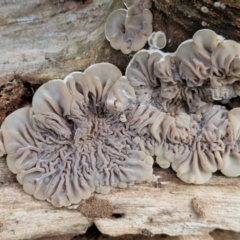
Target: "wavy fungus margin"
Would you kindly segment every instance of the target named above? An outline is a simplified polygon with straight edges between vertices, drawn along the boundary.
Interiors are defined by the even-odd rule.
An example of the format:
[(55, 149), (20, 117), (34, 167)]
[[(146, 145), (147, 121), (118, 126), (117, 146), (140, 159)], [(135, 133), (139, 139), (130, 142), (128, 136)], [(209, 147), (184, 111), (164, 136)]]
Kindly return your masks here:
[(42, 85), (33, 96), (32, 107), (22, 108), (9, 115), (3, 122), (0, 132), (0, 155), (7, 154), (7, 163), (10, 170), (17, 175), (17, 179), (27, 193), (40, 200), (49, 200), (55, 207), (67, 206), (78, 203), (83, 199), (88, 199), (93, 192), (105, 194), (113, 187), (126, 187), (130, 184), (153, 180), (153, 157), (162, 168), (172, 167), (183, 182), (199, 184), (207, 182), (215, 171), (219, 170), (228, 177), (240, 176), (240, 108), (229, 110), (214, 101), (225, 102), (239, 94), (240, 70), (240, 45), (233, 41), (227, 40), (210, 30), (204, 29), (194, 34), (193, 39), (183, 42), (175, 53), (165, 53), (159, 50), (142, 50), (136, 53), (127, 68), (125, 78), (116, 66), (108, 63), (94, 64), (83, 72), (73, 72), (63, 80), (52, 80)]
[(102, 63), (91, 66), (84, 72), (73, 72), (63, 80), (51, 80), (40, 87), (34, 96), (31, 108), (23, 108), (14, 112), (7, 117), (1, 126), (2, 152), (7, 154), (7, 163), (10, 170), (17, 175), (17, 179), (27, 193), (40, 200), (47, 200), (57, 207), (65, 206), (78, 203), (83, 199), (89, 198), (92, 192), (107, 193), (111, 187), (125, 186), (129, 183), (136, 183), (148, 180), (152, 175), (152, 169), (153, 159), (142, 151), (138, 150), (132, 139), (138, 134), (127, 129), (125, 125), (126, 118), (124, 112), (132, 108), (135, 98), (135, 94), (133, 89), (117, 67), (107, 63)]

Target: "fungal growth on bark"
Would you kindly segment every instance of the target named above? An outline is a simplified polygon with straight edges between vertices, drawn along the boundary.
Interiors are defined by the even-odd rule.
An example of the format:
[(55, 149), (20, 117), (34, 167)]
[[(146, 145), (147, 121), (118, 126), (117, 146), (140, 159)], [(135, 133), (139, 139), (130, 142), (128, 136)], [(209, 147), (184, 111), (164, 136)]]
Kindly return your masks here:
[(156, 31), (158, 32), (152, 32), (152, 33), (148, 38), (148, 43), (150, 47), (150, 49), (161, 49), (165, 47), (167, 42), (166, 36), (164, 32), (160, 31)]
[(138, 0), (136, 1), (123, 1), (128, 8), (129, 9), (119, 9), (113, 12), (108, 18), (105, 27), (105, 34), (106, 38), (110, 43), (113, 48), (117, 50), (121, 50), (123, 54), (128, 54), (133, 51), (137, 51), (144, 47), (147, 41), (148, 37), (152, 32), (152, 12), (148, 9), (151, 5), (151, 1), (144, 1)]
[(209, 180), (213, 172), (220, 170), (224, 175), (232, 177), (240, 176), (240, 108), (229, 110), (219, 104), (240, 95), (240, 45), (234, 41), (226, 40), (212, 31), (205, 29), (195, 33), (192, 39), (182, 43), (175, 53), (165, 53), (157, 49), (143, 50), (136, 53), (126, 69), (126, 78), (113, 64), (103, 63), (93, 65), (82, 72), (73, 72), (63, 80), (58, 79), (47, 82), (38, 89), (33, 98), (32, 107), (25, 107), (14, 112), (5, 119), (0, 129), (0, 156), (7, 154), (7, 163), (10, 170), (17, 175), (17, 179), (27, 193), (40, 200), (47, 200), (57, 207), (77, 204), (83, 199), (89, 198), (93, 192), (105, 194), (113, 187), (126, 187), (130, 184), (153, 180), (153, 158), (163, 168), (172, 167), (180, 179), (188, 183), (202, 184)]
[(239, 93), (240, 65), (240, 44), (230, 40), (226, 40), (212, 31), (207, 29), (203, 29), (195, 33), (192, 40), (184, 41), (178, 48), (176, 52), (172, 53), (165, 53), (156, 49), (154, 50), (142, 50), (136, 53), (129, 64), (126, 71), (126, 76), (131, 84), (135, 89), (138, 101), (143, 102), (139, 99), (145, 98), (150, 103), (160, 108), (161, 110), (171, 112), (179, 111), (196, 112), (198, 108), (208, 102), (212, 102), (217, 101), (226, 103), (232, 98), (236, 97)]
[(127, 119), (125, 113), (134, 107), (135, 97), (134, 89), (130, 86), (126, 78), (122, 76), (120, 70), (112, 64), (102, 63), (93, 65), (83, 72), (73, 72), (63, 80), (52, 80), (42, 85), (34, 95), (31, 108), (27, 107), (18, 110), (9, 115), (4, 121), (1, 127), (1, 141), (0, 148), (1, 154), (7, 154), (7, 163), (10, 170), (17, 175), (17, 179), (23, 186), (24, 191), (40, 200), (47, 200), (57, 207), (66, 206), (79, 203), (83, 199), (88, 199), (93, 191), (105, 194), (113, 187), (122, 187), (128, 184), (137, 183), (148, 180), (152, 177), (152, 170), (153, 159), (144, 152), (140, 151), (133, 139), (138, 136), (138, 132), (127, 128), (125, 123)]
[(212, 105), (216, 102), (227, 103), (230, 99), (239, 96), (240, 82), (240, 45), (234, 41), (226, 40), (209, 29), (204, 29), (195, 33), (192, 39), (182, 43), (174, 53), (165, 53), (156, 49), (139, 51), (133, 57), (126, 70), (126, 77), (135, 90), (137, 104), (146, 104), (155, 107), (160, 113), (155, 119), (149, 129), (151, 133), (151, 144), (148, 145), (151, 153), (156, 156), (156, 161), (161, 167), (166, 168), (170, 166), (176, 171), (179, 178), (188, 183), (200, 184), (209, 180), (213, 172), (219, 170), (227, 176), (240, 176), (240, 155), (238, 114), (240, 114), (240, 109), (227, 110), (219, 105)]

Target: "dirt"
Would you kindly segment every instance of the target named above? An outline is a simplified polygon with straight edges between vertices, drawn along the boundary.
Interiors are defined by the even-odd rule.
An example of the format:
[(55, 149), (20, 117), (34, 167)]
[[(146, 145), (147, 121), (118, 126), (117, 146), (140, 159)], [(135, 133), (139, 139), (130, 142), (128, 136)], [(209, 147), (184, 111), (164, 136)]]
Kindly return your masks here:
[(89, 218), (112, 218), (112, 217), (114, 210), (113, 206), (112, 205), (109, 201), (101, 199), (99, 199), (95, 197), (90, 197), (92, 198), (87, 199), (83, 204), (78, 207), (78, 210), (85, 216)]

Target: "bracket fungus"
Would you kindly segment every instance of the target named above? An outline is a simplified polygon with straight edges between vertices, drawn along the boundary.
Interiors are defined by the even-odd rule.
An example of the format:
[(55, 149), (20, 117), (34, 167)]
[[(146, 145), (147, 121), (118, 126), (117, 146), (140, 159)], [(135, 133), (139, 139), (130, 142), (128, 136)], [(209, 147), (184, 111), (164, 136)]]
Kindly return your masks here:
[(135, 90), (137, 103), (150, 105), (156, 108), (159, 112), (149, 129), (151, 133), (151, 153), (156, 156), (156, 161), (161, 167), (166, 168), (170, 166), (177, 172), (177, 176), (185, 182), (190, 183), (200, 184), (209, 180), (213, 172), (219, 170), (227, 176), (240, 176), (240, 149), (238, 117), (240, 113), (239, 107), (230, 111), (219, 105), (212, 104), (217, 101), (225, 103), (239, 95), (240, 71), (239, 57), (240, 53), (240, 44), (230, 40), (226, 40), (211, 30), (203, 29), (195, 33), (192, 39), (182, 43), (174, 53), (165, 53), (157, 49), (141, 50), (135, 54), (126, 69), (126, 77)]
[(151, 11), (147, 8), (150, 6), (149, 1), (144, 1), (139, 0), (135, 1), (126, 1), (125, 4), (129, 9), (119, 9), (113, 12), (108, 18), (105, 27), (105, 34), (106, 38), (110, 43), (113, 48), (117, 50), (121, 50), (123, 54), (128, 54), (133, 51), (137, 51), (144, 47), (147, 41), (148, 37), (152, 31), (152, 19), (153, 17)]
[[(228, 110), (219, 103), (240, 95), (240, 45), (234, 41), (226, 40), (207, 28), (195, 33), (192, 39), (182, 43), (174, 53), (165, 53), (157, 49), (141, 50), (134, 55), (127, 68), (125, 78), (116, 66), (109, 63), (94, 64), (83, 72), (73, 72), (63, 80), (58, 79), (47, 82), (38, 89), (33, 98), (32, 107), (25, 107), (10, 114), (2, 124), (0, 132), (0, 156), (7, 154), (7, 163), (10, 170), (17, 175), (17, 179), (27, 193), (40, 200), (49, 200), (55, 207), (67, 206), (78, 203), (83, 199), (89, 198), (93, 192), (105, 194), (113, 187), (121, 187), (153, 179), (153, 156), (162, 168), (172, 167), (180, 179), (188, 183), (202, 184), (210, 179), (213, 172), (220, 170), (224, 175), (232, 177), (240, 176), (240, 108)], [(123, 36), (122, 40), (116, 39), (115, 44), (122, 46)], [(128, 10), (121, 10), (123, 20)], [(217, 100), (219, 104), (214, 105)]]
[[(141, 50), (134, 55), (126, 70), (126, 76), (132, 86), (137, 88), (136, 91), (137, 99), (145, 96), (148, 100), (152, 99), (152, 105), (158, 105), (163, 111), (177, 111), (173, 109), (185, 108), (187, 112), (196, 112), (196, 110), (207, 102), (222, 101), (226, 103), (229, 99), (236, 97), (239, 93), (240, 65), (240, 44), (230, 40), (226, 40), (211, 30), (203, 29), (195, 33), (192, 39), (182, 43), (174, 53), (165, 53), (159, 50)], [(145, 88), (144, 93), (140, 89), (142, 85)]]
[(17, 179), (23, 186), (24, 191), (40, 200), (47, 200), (57, 207), (66, 206), (79, 203), (83, 199), (89, 198), (92, 192), (105, 193), (109, 192), (110, 188), (145, 181), (152, 177), (152, 170), (153, 159), (142, 151), (138, 150), (132, 139), (138, 135), (137, 131), (133, 132), (127, 129), (122, 117), (132, 106), (135, 100), (135, 94), (133, 89), (117, 67), (108, 63), (94, 64), (83, 72), (73, 72), (63, 80), (52, 80), (42, 85), (34, 95), (31, 108), (27, 107), (18, 110), (9, 115), (4, 121), (1, 127), (1, 142), (0, 147), (1, 154), (7, 153), (7, 163), (10, 170), (17, 175)]

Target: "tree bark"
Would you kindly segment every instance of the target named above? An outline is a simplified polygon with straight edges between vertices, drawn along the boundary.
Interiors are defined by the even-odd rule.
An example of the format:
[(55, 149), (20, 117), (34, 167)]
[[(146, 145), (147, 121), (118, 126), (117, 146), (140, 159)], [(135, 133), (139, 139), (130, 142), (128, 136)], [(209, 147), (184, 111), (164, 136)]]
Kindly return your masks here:
[[(125, 189), (112, 189), (111, 193), (106, 195), (94, 194), (89, 200), (83, 201), (80, 205), (69, 208), (57, 209), (47, 202), (39, 201), (28, 195), (22, 190), (22, 186), (16, 182), (15, 177), (7, 168), (5, 158), (0, 158), (0, 239), (49, 239), (63, 239), (68, 240), (75, 236), (84, 234), (91, 226), (95, 226), (103, 234), (121, 239), (153, 239), (185, 240), (189, 239), (240, 239), (240, 183), (239, 178), (228, 178), (216, 172), (208, 183), (203, 185), (188, 185), (179, 180), (171, 169), (163, 170), (154, 166), (155, 175), (159, 176), (158, 182), (135, 185)], [(74, 70), (82, 71), (92, 64), (102, 62), (111, 62), (121, 69), (123, 73), (133, 54), (124, 55), (119, 51), (112, 49), (104, 34), (104, 26), (107, 18), (111, 12), (123, 6), (122, 1), (97, 0), (87, 1), (20, 0), (1, 0), (0, 5), (0, 47), (1, 51), (0, 66), (0, 122), (12, 111), (31, 103), (31, 98), (38, 87), (48, 80), (62, 78)], [(207, 27), (228, 38), (240, 42), (240, 5), (238, 1), (221, 1), (226, 4), (226, 9), (214, 7), (214, 1), (208, 0), (164, 0), (160, 1), (154, 0), (152, 10), (154, 18), (154, 31), (161, 30), (166, 33), (168, 40), (168, 45), (162, 50), (174, 52), (181, 42), (192, 37), (195, 31)], [(93, 235), (89, 231), (87, 235), (79, 236), (73, 239), (93, 239)], [(94, 239), (110, 239), (97, 232)], [(203, 13), (200, 8), (204, 6), (208, 8), (208, 13)]]

